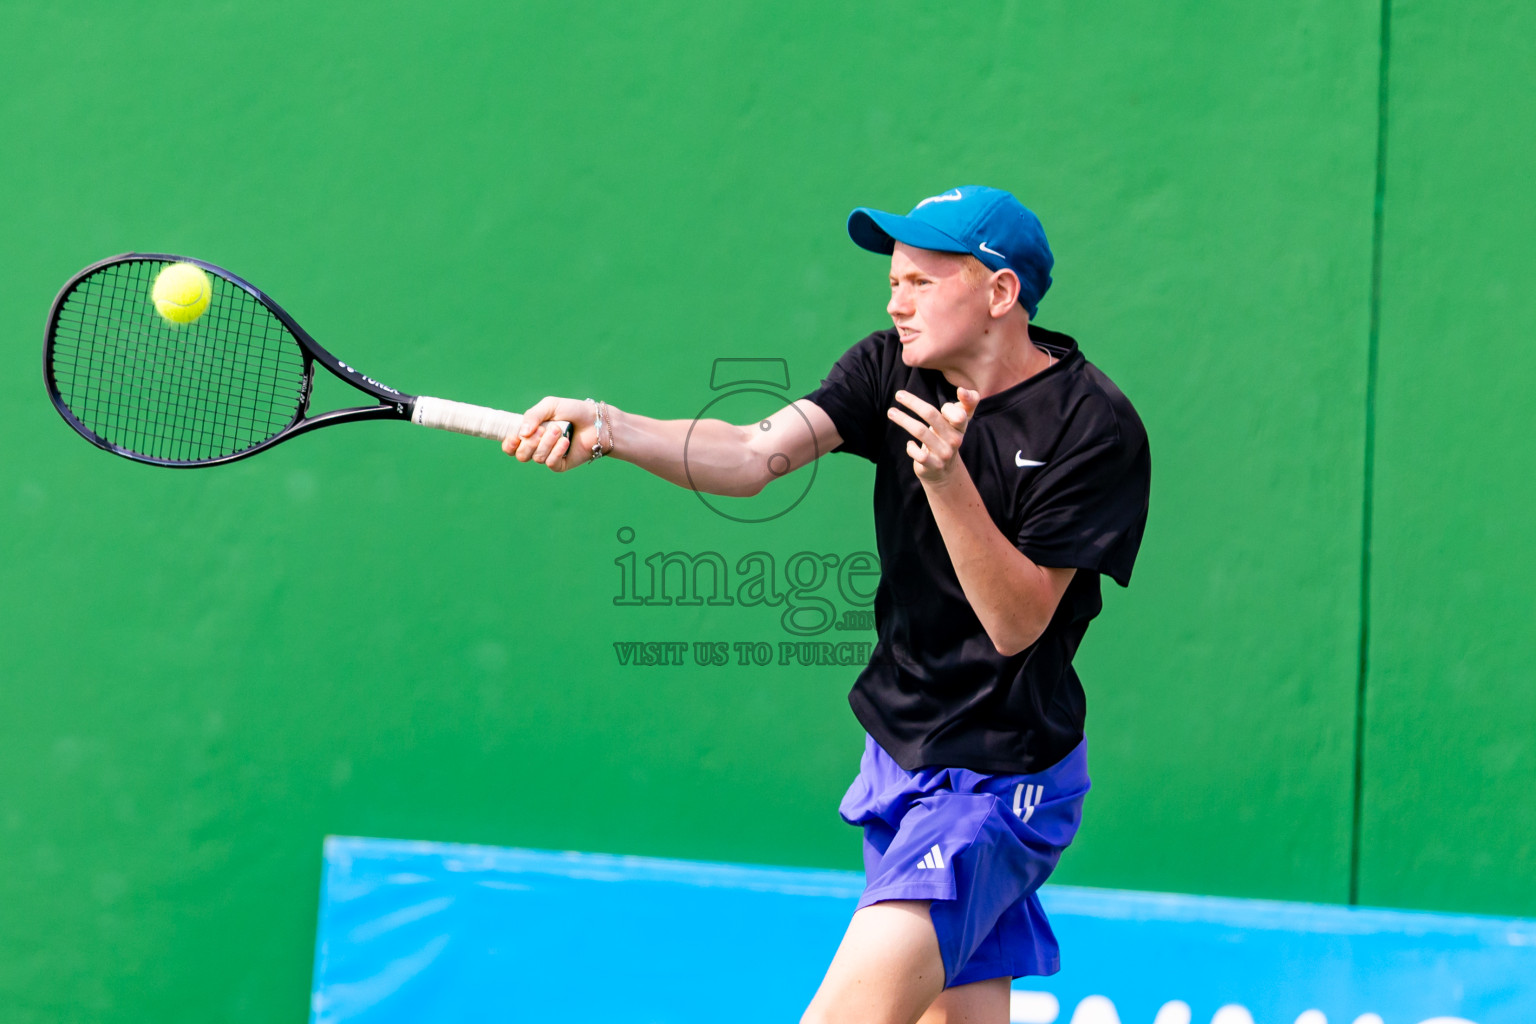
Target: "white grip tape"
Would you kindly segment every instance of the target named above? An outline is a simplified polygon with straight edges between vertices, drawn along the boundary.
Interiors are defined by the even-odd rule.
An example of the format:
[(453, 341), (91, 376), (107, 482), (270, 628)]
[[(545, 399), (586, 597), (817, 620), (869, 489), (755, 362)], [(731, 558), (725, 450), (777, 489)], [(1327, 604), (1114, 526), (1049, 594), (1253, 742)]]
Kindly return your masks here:
[(488, 439), (503, 440), (516, 432), (522, 421), (521, 415), (486, 407), (425, 396), (415, 399), (411, 417), (413, 423), (424, 426)]
[[(411, 422), (422, 426), (500, 441), (514, 435), (522, 423), (522, 415), (480, 406), (426, 396), (417, 397), (412, 408)], [(557, 420), (549, 422), (559, 425), (562, 430), (570, 430), (569, 421)]]

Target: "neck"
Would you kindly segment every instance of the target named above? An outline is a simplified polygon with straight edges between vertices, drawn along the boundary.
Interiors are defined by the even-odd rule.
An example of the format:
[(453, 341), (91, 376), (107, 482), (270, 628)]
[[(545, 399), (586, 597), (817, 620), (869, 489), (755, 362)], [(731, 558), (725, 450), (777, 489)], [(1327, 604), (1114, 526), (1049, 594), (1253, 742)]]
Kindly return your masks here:
[(984, 398), (1008, 389), (1046, 369), (1053, 358), (1031, 341), (1027, 317), (1016, 318), (1007, 318), (983, 333), (977, 344), (973, 346), (951, 366), (941, 368), (946, 380), (953, 385), (976, 390)]

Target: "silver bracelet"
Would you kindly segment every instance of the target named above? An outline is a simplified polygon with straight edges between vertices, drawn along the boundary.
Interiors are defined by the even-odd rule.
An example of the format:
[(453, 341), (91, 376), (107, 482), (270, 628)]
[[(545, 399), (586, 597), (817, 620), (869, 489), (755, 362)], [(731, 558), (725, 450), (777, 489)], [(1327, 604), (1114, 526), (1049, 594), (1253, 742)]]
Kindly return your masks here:
[(609, 450), (605, 452), (602, 446), (602, 438), (604, 423), (604, 411), (606, 407), (603, 402), (589, 398), (585, 400), (594, 404), (596, 439), (592, 447), (590, 461), (594, 462), (610, 453), (612, 449), (612, 441), (611, 424), (609, 428)]

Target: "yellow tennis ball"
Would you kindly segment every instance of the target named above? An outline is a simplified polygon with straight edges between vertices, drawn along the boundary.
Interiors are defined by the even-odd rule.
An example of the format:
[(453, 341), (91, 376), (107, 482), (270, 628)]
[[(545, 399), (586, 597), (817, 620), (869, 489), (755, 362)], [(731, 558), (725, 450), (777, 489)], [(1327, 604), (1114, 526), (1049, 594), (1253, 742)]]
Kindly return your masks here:
[(203, 269), (191, 263), (179, 262), (167, 265), (157, 275), (152, 286), (152, 298), (157, 311), (167, 320), (180, 324), (191, 324), (207, 311), (211, 298), (211, 282)]

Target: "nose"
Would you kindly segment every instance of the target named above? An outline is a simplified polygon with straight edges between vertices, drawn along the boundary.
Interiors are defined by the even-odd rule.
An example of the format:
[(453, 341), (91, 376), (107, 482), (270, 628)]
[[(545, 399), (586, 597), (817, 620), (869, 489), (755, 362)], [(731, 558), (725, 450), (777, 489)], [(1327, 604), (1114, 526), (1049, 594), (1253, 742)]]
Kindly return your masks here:
[(893, 319), (903, 316), (909, 316), (912, 312), (912, 304), (910, 291), (905, 284), (898, 284), (891, 289), (891, 297), (887, 306), (887, 312)]

